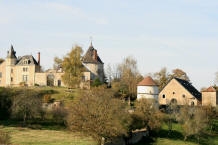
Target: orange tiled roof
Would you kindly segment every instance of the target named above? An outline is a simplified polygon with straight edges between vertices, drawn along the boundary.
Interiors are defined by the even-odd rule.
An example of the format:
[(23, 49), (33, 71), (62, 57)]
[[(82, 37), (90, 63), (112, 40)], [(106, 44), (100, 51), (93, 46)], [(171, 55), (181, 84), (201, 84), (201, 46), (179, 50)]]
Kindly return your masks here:
[(157, 86), (157, 85), (154, 81), (150, 76), (146, 77), (142, 80), (142, 81), (138, 83), (138, 86)]
[(208, 89), (201, 91), (204, 92), (216, 92), (216, 89), (215, 88), (211, 86), (212, 87), (206, 88)]

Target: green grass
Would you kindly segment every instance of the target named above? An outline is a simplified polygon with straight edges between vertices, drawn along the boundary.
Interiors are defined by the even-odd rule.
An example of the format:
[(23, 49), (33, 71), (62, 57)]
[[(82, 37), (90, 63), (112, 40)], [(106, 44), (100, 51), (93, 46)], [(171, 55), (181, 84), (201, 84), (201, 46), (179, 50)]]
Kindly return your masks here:
[[(171, 133), (172, 134), (168, 134), (168, 129), (166, 125), (163, 125), (161, 130), (157, 133), (152, 135), (152, 137), (147, 137), (143, 139), (143, 140), (136, 144), (137, 145), (198, 145), (198, 143), (197, 139), (193, 137), (189, 137), (187, 141), (184, 141), (184, 138), (182, 129), (181, 125), (177, 124), (173, 124), (173, 129)], [(210, 133), (208, 130), (200, 139), (199, 145), (218, 145), (218, 136), (217, 132)]]
[(32, 129), (20, 127), (17, 127), (1, 126), (1, 129), (7, 132), (8, 132), (11, 137), (11, 143), (15, 145), (95, 145), (95, 143), (91, 138), (83, 136), (82, 134), (73, 132), (70, 132), (66, 130), (46, 130)]

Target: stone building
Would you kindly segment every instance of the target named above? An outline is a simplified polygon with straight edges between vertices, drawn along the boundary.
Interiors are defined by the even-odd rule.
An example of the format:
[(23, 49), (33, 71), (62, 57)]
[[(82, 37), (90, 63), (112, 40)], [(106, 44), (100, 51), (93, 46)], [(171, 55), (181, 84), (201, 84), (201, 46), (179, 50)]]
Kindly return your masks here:
[(150, 76), (146, 77), (142, 80), (142, 81), (138, 83), (137, 88), (137, 98), (138, 100), (142, 98), (151, 99), (156, 99), (154, 100), (158, 101), (158, 95), (159, 93), (158, 86)]
[(190, 82), (177, 78), (172, 78), (167, 85), (163, 88), (159, 94), (158, 100), (160, 105), (167, 105), (171, 103), (177, 103), (177, 105), (192, 105), (194, 106), (201, 105), (201, 94)]
[(100, 58), (98, 54), (96, 49), (93, 46), (91, 42), (91, 46), (90, 44), (89, 48), (85, 54), (82, 58), (82, 60), (83, 64), (86, 69), (86, 72), (85, 70), (83, 80), (86, 81), (93, 81), (98, 78), (101, 82), (104, 82), (105, 78), (104, 73), (104, 64)]
[[(62, 78), (62, 76), (64, 73), (61, 68), (56, 69), (58, 70), (50, 69), (44, 72), (41, 71), (40, 60), (40, 53), (38, 53), (38, 58), (37, 62), (36, 59), (31, 55), (26, 55), (21, 57), (17, 57), (16, 55), (16, 51), (14, 49), (12, 45), (10, 49), (7, 53), (7, 56), (5, 60), (1, 63), (0, 64), (0, 86), (4, 87), (9, 86), (36, 86), (34, 85), (41, 86), (63, 86), (61, 87), (67, 86), (63, 83)], [(89, 85), (90, 87), (90, 82), (95, 79), (99, 77), (99, 80), (103, 82), (104, 80), (104, 64), (101, 60), (97, 53), (97, 50), (93, 48), (92, 43), (85, 55), (82, 59), (84, 67), (86, 68), (86, 70), (83, 74), (83, 81), (84, 83)]]
[(212, 87), (207, 88), (207, 89), (202, 91), (202, 106), (208, 106), (210, 105), (214, 107), (217, 105), (218, 105), (218, 92), (215, 88), (211, 86)]

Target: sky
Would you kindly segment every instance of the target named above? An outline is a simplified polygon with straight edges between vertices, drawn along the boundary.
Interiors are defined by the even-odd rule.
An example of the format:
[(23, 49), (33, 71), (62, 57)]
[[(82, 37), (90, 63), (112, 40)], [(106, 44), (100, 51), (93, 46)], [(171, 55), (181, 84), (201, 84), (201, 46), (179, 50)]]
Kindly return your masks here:
[(53, 64), (53, 60), (55, 56), (62, 57), (71, 50), (73, 45), (80, 45), (85, 52), (90, 44), (90, 36), (93, 40), (93, 45), (97, 50), (99, 55), (105, 64), (105, 69), (109, 63), (112, 66), (121, 62), (126, 56), (132, 56), (137, 60), (140, 73), (144, 75), (159, 71), (162, 67), (167, 67), (170, 73), (174, 68), (179, 68), (185, 71), (190, 78), (193, 85), (199, 89), (202, 87), (207, 87), (215, 83), (215, 74), (218, 70), (218, 0), (119, 0), (18, 0), (0, 0), (0, 57), (5, 58), (8, 49), (12, 43), (17, 52), (17, 56), (29, 55), (30, 54), (37, 58), (37, 53), (41, 51), (41, 63), (44, 68), (51, 68)]

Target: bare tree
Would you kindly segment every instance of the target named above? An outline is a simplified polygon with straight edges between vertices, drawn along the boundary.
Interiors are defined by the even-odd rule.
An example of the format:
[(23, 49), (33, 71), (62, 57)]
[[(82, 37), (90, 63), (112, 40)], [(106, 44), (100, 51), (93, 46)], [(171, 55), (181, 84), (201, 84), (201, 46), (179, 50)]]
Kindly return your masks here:
[(62, 62), (64, 61), (60, 58), (56, 57), (55, 56), (54, 61), (53, 69), (57, 70), (58, 68), (62, 67)]
[(162, 90), (165, 85), (167, 84), (170, 79), (170, 76), (168, 72), (166, 67), (162, 68), (159, 72), (154, 73), (154, 81), (156, 81), (159, 86), (159, 90)]
[(139, 78), (140, 75), (137, 67), (137, 61), (133, 58), (129, 56), (130, 57), (125, 58), (121, 64), (119, 64), (118, 68), (121, 73), (120, 72), (121, 76), (121, 81), (119, 82), (123, 85), (120, 86), (126, 87), (127, 93), (128, 93), (127, 95), (129, 99), (129, 103), (130, 102), (130, 98), (135, 97), (136, 95), (137, 87), (136, 87), (138, 82), (140, 81)]

